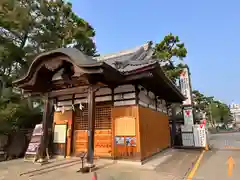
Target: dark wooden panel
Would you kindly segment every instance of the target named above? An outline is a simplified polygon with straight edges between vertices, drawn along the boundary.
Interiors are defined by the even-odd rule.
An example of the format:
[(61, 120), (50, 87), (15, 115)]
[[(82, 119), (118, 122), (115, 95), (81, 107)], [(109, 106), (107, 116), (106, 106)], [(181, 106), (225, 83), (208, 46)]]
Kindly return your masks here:
[(53, 143), (53, 152), (56, 156), (57, 155), (65, 156), (66, 147), (65, 143), (63, 144), (57, 143)]

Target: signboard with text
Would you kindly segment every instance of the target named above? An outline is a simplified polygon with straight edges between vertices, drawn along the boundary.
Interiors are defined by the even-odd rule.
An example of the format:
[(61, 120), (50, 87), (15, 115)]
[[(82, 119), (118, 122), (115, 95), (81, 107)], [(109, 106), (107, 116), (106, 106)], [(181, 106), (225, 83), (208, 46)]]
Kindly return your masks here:
[(181, 74), (180, 75), (180, 86), (182, 94), (187, 98), (184, 102), (183, 100), (183, 105), (192, 105), (191, 87), (190, 82), (189, 73), (187, 68), (184, 68)]
[(185, 108), (183, 109), (184, 121), (184, 125), (193, 125), (194, 122), (193, 117), (193, 109), (191, 108)]
[(32, 134), (31, 140), (26, 151), (25, 156), (25, 160), (29, 158), (29, 155), (31, 158), (35, 158), (30, 156), (35, 156), (38, 152), (39, 147), (40, 147), (42, 135), (43, 135), (42, 124), (37, 124), (34, 129), (33, 133)]

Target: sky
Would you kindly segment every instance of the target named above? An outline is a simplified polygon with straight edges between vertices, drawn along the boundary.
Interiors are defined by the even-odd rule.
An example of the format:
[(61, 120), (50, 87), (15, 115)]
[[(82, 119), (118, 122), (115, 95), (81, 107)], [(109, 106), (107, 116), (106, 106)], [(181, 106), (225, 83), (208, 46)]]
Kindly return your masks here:
[(194, 0), (147, 0), (101, 0), (71, 0), (73, 7), (73, 11), (92, 25), (96, 31), (96, 35), (95, 39), (98, 51), (101, 55), (103, 54), (112, 53), (142, 45), (148, 41), (159, 42), (170, 32), (179, 36), (180, 40), (184, 42), (188, 52), (185, 62), (190, 67), (192, 84), (193, 88), (198, 90), (208, 96), (213, 96), (217, 99), (226, 103), (240, 103), (240, 73), (239, 69), (240, 63), (240, 49), (238, 42), (240, 39), (240, 0), (202, 0), (198, 1)]

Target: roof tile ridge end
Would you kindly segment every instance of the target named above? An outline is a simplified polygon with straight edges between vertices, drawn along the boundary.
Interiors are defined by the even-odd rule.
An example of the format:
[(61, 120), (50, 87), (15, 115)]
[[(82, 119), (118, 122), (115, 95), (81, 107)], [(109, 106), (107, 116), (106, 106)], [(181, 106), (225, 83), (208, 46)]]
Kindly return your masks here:
[[(135, 52), (138, 54), (134, 54), (131, 58), (133, 61), (137, 61), (141, 62), (140, 61), (145, 59), (147, 56), (149, 52), (150, 49), (151, 51), (152, 47), (152, 43), (153, 42), (149, 41), (143, 45), (142, 46), (138, 51)], [(130, 66), (136, 66), (136, 64), (133, 64), (129, 63)], [(145, 62), (142, 63), (144, 64), (148, 63), (147, 61)], [(135, 60), (134, 58), (137, 56), (137, 57)]]
[(132, 53), (136, 52), (142, 48), (145, 50), (147, 50), (151, 47), (152, 43), (153, 42), (149, 41), (148, 42), (142, 45), (138, 46), (134, 48), (124, 50), (114, 53), (107, 54), (105, 55), (99, 56), (93, 59), (101, 60), (106, 59), (113, 58), (121, 56)]

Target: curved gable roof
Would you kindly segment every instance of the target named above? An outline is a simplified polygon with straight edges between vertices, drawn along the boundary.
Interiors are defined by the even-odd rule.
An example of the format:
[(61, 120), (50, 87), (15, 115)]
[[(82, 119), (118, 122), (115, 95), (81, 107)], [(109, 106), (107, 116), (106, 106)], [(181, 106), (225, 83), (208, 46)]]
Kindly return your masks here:
[(99, 62), (91, 57), (84, 55), (82, 52), (75, 48), (60, 48), (58, 49), (42, 53), (35, 58), (31, 64), (26, 75), (19, 79), (13, 82), (13, 84), (20, 84), (30, 79), (35, 72), (36, 68), (43, 62), (46, 57), (50, 57), (59, 56), (63, 55), (68, 57), (70, 62), (80, 68), (85, 68), (98, 67), (102, 66), (107, 68), (111, 67), (109, 68), (113, 71), (116, 70), (104, 62)]

